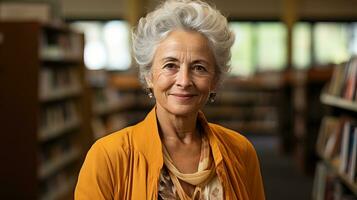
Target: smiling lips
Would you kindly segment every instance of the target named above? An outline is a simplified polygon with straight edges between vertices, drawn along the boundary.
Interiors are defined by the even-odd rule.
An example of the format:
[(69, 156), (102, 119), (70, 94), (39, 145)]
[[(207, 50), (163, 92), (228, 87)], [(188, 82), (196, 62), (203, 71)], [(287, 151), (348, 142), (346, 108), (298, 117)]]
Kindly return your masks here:
[(170, 95), (174, 96), (176, 99), (184, 101), (186, 100), (189, 100), (198, 95), (192, 94), (184, 94), (178, 93), (174, 93)]

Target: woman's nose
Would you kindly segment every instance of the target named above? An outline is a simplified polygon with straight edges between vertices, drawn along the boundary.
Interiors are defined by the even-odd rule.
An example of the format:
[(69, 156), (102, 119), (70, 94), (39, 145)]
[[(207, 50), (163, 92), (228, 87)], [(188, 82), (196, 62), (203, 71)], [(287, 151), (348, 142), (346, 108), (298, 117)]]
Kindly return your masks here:
[(182, 66), (181, 68), (180, 66), (180, 69), (176, 78), (176, 85), (182, 87), (182, 88), (186, 88), (192, 85), (192, 80), (191, 75), (189, 69), (190, 68), (186, 66)]

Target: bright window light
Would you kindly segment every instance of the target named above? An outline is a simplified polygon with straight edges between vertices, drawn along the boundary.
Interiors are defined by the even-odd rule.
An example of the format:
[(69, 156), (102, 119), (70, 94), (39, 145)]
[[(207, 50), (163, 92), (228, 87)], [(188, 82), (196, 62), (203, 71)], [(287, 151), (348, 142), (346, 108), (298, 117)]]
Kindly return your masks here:
[(86, 66), (90, 69), (94, 70), (99, 69), (103, 69), (120, 71), (127, 70), (131, 65), (131, 59), (129, 39), (130, 39), (130, 29), (129, 25), (125, 21), (117, 20), (114, 20), (105, 22), (99, 21), (89, 21), (73, 22), (72, 26), (79, 31), (84, 32), (86, 41), (85, 46), (84, 59)]
[(285, 68), (287, 64), (287, 33), (285, 25), (281, 23), (258, 23), (256, 27), (257, 37), (257, 66), (259, 71), (277, 71), (281, 70)]
[(287, 32), (285, 26), (279, 22), (230, 22), (229, 25), (231, 29), (235, 34), (236, 38), (231, 51), (232, 55), (231, 64), (232, 67), (231, 72), (232, 75), (245, 76), (253, 75), (257, 71), (278, 71), (283, 69), (286, 67), (287, 59), (287, 53), (286, 38)]
[(338, 64), (348, 60), (350, 56), (350, 53), (348, 49), (349, 44), (349, 40), (347, 24), (341, 23), (326, 23), (320, 22), (315, 25), (313, 35), (314, 33), (314, 41), (316, 61), (318, 65), (319, 64), (325, 65), (326, 64)]
[(293, 61), (293, 66), (298, 69), (304, 69), (308, 68), (311, 63), (311, 24), (309, 23), (300, 22), (295, 25), (293, 29), (293, 53), (292, 57)]
[(253, 31), (252, 33), (253, 28), (251, 23), (237, 22), (232, 22), (229, 24), (231, 29), (235, 34), (235, 41), (231, 49), (232, 58), (231, 59), (231, 74), (239, 76), (248, 76), (253, 74), (255, 65), (253, 57)]

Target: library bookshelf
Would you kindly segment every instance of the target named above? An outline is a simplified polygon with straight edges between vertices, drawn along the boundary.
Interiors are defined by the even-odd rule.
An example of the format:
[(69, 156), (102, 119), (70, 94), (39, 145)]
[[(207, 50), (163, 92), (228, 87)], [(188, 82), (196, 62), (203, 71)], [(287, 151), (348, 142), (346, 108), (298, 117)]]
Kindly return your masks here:
[(339, 198), (346, 198), (355, 199), (357, 196), (357, 109), (356, 88), (357, 84), (356, 80), (357, 74), (357, 58), (351, 58), (349, 62), (336, 66), (330, 82), (324, 89), (320, 97), (322, 103), (330, 108), (328, 115), (324, 116), (320, 128), (318, 138), (316, 145), (316, 150), (321, 160), (318, 164), (316, 170), (313, 196), (315, 200), (327, 199), (328, 195), (333, 195)]
[(150, 99), (147, 93), (143, 88), (140, 82), (136, 73), (129, 73), (127, 74), (109, 74), (108, 79), (108, 85), (113, 88), (116, 92), (120, 106), (115, 113), (115, 115), (119, 120), (117, 124), (117, 128), (133, 125), (143, 120), (145, 117), (155, 105), (155, 99)]
[(64, 25), (55, 25), (36, 22), (8, 22), (2, 21), (0, 25), (0, 88), (1, 92), (0, 115), (2, 139), (1, 144), (1, 186), (0, 199), (73, 199), (73, 191), (81, 163), (84, 157), (84, 153), (88, 148), (89, 142), (86, 135), (90, 130), (88, 119), (88, 104), (85, 96), (84, 65), (83, 59), (84, 37), (81, 33), (76, 33)]
[(135, 76), (119, 75), (113, 75), (109, 72), (105, 70), (92, 70), (87, 72), (90, 87), (89, 89), (89, 93), (91, 97), (91, 108), (92, 123), (91, 121), (93, 141), (94, 140), (119, 130), (127, 126), (132, 125), (142, 120), (148, 112), (154, 105), (152, 101), (144, 94), (139, 82)]
[(224, 86), (218, 89), (215, 103), (207, 103), (203, 110), (208, 120), (212, 122), (220, 124), (226, 127), (237, 131), (245, 135), (278, 135), (280, 132), (280, 112), (281, 105), (280, 100), (283, 101), (283, 94), (284, 80), (281, 73), (271, 73), (267, 74), (258, 74), (252, 77), (245, 78), (235, 77), (228, 77), (226, 81), (223, 84)]

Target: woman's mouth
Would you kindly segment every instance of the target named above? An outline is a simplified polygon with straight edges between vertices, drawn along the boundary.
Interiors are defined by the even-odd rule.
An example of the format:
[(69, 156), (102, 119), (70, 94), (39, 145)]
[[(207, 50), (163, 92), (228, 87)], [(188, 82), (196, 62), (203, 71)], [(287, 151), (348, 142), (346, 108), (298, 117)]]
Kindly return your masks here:
[(196, 96), (198, 95), (194, 94), (188, 94), (178, 93), (174, 93), (170, 95), (174, 96), (177, 100), (184, 101), (190, 100)]

